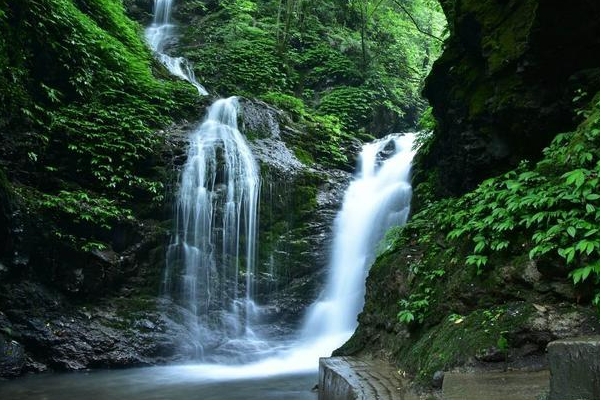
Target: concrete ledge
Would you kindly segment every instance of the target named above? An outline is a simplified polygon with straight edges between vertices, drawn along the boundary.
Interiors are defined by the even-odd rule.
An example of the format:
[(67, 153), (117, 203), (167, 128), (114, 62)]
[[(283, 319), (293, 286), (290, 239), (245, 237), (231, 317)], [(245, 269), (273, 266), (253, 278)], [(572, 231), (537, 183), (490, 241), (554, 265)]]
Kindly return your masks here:
[(407, 381), (391, 365), (377, 361), (367, 361), (352, 357), (320, 358), (319, 381), (319, 400), (412, 400), (416, 398), (408, 389)]
[(595, 400), (600, 399), (600, 337), (596, 336), (561, 340), (552, 342), (548, 346), (548, 355), (551, 375), (550, 392), (549, 400)]

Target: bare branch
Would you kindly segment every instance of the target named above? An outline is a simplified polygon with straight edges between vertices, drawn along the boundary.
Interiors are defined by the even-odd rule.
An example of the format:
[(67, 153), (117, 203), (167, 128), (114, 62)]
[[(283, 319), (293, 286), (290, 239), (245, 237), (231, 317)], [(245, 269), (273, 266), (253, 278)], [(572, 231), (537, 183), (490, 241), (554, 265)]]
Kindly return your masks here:
[(443, 39), (431, 33), (424, 30), (420, 27), (418, 23), (412, 15), (408, 10), (401, 2), (400, 0), (393, 0), (394, 4), (395, 2), (409, 18), (412, 22), (415, 27), (419, 32), (443, 43), (444, 41)]

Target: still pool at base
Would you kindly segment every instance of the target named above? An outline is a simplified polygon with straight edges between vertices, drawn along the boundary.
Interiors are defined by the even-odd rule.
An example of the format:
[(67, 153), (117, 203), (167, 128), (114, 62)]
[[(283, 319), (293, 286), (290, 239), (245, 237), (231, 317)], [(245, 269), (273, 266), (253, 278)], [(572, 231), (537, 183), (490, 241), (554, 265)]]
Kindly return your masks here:
[(38, 375), (25, 377), (9, 381), (0, 382), (0, 399), (7, 400), (196, 400), (316, 400), (317, 394), (311, 390), (316, 385), (318, 378), (317, 373), (238, 380), (220, 380), (208, 379), (186, 367), (156, 367), (136, 369)]

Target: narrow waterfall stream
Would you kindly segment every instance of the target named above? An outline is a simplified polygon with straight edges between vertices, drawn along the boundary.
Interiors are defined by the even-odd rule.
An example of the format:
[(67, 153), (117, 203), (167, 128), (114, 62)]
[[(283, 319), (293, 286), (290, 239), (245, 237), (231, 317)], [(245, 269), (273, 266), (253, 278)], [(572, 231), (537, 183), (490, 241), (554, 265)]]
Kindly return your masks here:
[(182, 57), (173, 57), (165, 53), (165, 47), (172, 40), (175, 27), (171, 21), (171, 17), (173, 0), (154, 0), (154, 18), (152, 24), (147, 28), (145, 33), (146, 39), (151, 48), (156, 54), (161, 63), (174, 75), (192, 84), (198, 91), (200, 95), (207, 95), (208, 93), (202, 84), (197, 81), (192, 67), (189, 61)]
[[(237, 128), (238, 103), (235, 97), (216, 101), (209, 109), (206, 119), (192, 135), (187, 161), (183, 170), (176, 203), (176, 225), (172, 242), (167, 255), (167, 263), (163, 285), (164, 293), (172, 297), (189, 309), (192, 313), (187, 325), (196, 339), (196, 358), (204, 357), (203, 344), (223, 345), (224, 342), (236, 340), (238, 347), (242, 338), (256, 343), (252, 325), (255, 316), (256, 306), (253, 300), (257, 235), (258, 201), (260, 180), (258, 166), (244, 138)], [(245, 276), (245, 286), (244, 295), (240, 295), (238, 278), (242, 272)]]
[(370, 264), (374, 261), (377, 246), (389, 228), (405, 224), (408, 218), (412, 193), (410, 178), (411, 163), (416, 151), (413, 148), (414, 134), (407, 133), (403, 135), (392, 135), (365, 145), (359, 157), (358, 175), (346, 192), (342, 209), (335, 220), (333, 249), (328, 282), (322, 296), (309, 310), (303, 333), (305, 337), (317, 340), (323, 337), (339, 336), (338, 347), (351, 336), (357, 325), (357, 316), (364, 305), (365, 282)]

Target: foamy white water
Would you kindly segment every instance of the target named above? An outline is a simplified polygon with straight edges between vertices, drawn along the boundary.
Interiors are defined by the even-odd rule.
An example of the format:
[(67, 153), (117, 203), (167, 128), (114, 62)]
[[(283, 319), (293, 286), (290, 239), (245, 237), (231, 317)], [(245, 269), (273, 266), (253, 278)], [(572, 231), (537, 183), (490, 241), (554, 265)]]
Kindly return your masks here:
[(409, 214), (412, 191), (410, 183), (411, 162), (415, 154), (413, 148), (414, 134), (408, 133), (401, 136), (392, 135), (364, 146), (360, 158), (359, 172), (345, 194), (343, 206), (336, 219), (334, 230), (334, 243), (327, 285), (319, 299), (310, 307), (300, 336), (297, 341), (282, 349), (267, 352), (265, 358), (257, 362), (235, 365), (203, 364), (180, 367), (182, 372), (207, 379), (224, 380), (256, 378), (318, 371), (318, 358), (328, 356), (348, 340), (357, 326), (357, 317), (364, 304), (365, 282), (369, 268), (375, 257), (376, 248), (389, 228), (405, 224)]
[[(237, 128), (238, 100), (234, 97), (218, 100), (209, 108), (206, 119), (197, 130), (193, 133), (177, 196), (175, 232), (167, 254), (167, 266), (165, 272), (163, 291), (191, 311), (187, 325), (197, 342), (197, 357), (202, 357), (204, 345), (221, 347), (222, 351), (238, 353), (263, 351), (267, 346), (253, 332), (252, 325), (260, 310), (254, 302), (254, 289), (260, 179), (259, 168), (243, 136)], [(242, 270), (245, 275), (245, 290), (238, 285)]]
[(174, 26), (171, 21), (171, 16), (173, 0), (154, 0), (154, 21), (145, 31), (146, 40), (161, 62), (172, 74), (192, 84), (197, 89), (199, 94), (203, 96), (208, 94), (207, 90), (198, 81), (193, 70), (191, 63), (183, 57), (173, 57), (165, 53), (165, 48), (169, 41), (173, 39)]
[[(409, 214), (412, 191), (410, 180), (411, 163), (415, 153), (413, 149), (414, 134), (408, 133), (401, 136), (392, 135), (365, 145), (361, 151), (359, 173), (346, 192), (342, 209), (335, 220), (333, 251), (330, 268), (329, 280), (320, 300), (311, 306), (304, 328), (303, 337), (317, 339), (331, 336), (345, 338), (332, 351), (350, 337), (357, 326), (357, 316), (364, 305), (365, 283), (369, 267), (374, 260), (377, 244), (382, 240), (385, 233), (391, 227), (405, 224)], [(382, 158), (383, 153), (387, 153), (389, 158)]]

